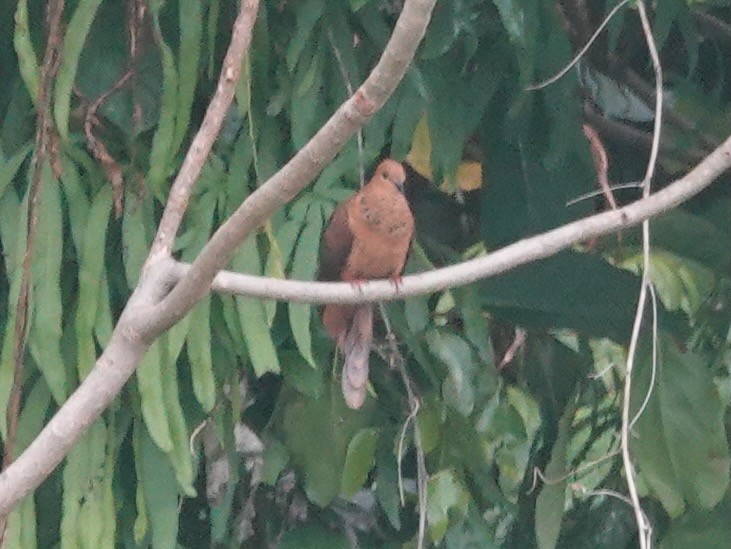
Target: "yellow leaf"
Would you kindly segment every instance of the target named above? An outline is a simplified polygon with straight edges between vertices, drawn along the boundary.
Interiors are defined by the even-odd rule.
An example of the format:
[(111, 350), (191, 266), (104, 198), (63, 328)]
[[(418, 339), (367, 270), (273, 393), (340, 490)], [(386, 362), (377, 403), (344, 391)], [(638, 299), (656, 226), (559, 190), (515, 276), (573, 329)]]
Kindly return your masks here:
[[(432, 180), (433, 174), (431, 163), (431, 145), (427, 118), (424, 114), (417, 125), (413, 136), (411, 149), (406, 159), (415, 171), (427, 179)], [(457, 188), (465, 191), (472, 191), (482, 187), (482, 172), (480, 162), (464, 161), (458, 167), (456, 174), (445, 179), (440, 186), (441, 191), (452, 192)]]
[(451, 191), (456, 188), (466, 191), (472, 191), (478, 189), (482, 186), (482, 171), (480, 162), (470, 161), (463, 161), (458, 167), (456, 177), (447, 179), (441, 184), (441, 189), (445, 191)]
[(426, 115), (423, 115), (417, 125), (413, 136), (411, 149), (406, 158), (409, 163), (417, 173), (430, 180), (432, 179), (432, 172), (430, 163), (431, 147), (428, 124)]

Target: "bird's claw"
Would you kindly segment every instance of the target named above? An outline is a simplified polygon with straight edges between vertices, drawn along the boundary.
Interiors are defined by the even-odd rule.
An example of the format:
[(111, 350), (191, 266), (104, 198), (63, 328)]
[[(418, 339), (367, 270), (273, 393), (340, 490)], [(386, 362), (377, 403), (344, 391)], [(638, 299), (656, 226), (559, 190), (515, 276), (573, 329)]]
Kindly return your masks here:
[(389, 278), (390, 282), (393, 284), (397, 291), (399, 291), (403, 282), (403, 277), (399, 275), (397, 276), (393, 276)]

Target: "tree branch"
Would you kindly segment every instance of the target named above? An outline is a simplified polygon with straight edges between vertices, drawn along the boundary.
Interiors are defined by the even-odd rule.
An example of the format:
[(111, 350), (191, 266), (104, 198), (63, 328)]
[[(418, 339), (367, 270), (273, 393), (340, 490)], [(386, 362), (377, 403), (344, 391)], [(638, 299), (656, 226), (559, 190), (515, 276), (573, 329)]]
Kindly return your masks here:
[[(0, 516), (8, 514), (21, 499), (33, 490), (51, 473), (88, 427), (112, 401), (132, 374), (156, 336), (182, 318), (209, 289), (214, 276), (226, 264), (238, 245), (277, 208), (292, 198), (330, 161), (346, 142), (385, 102), (405, 73), (424, 34), (436, 0), (407, 0), (383, 55), (369, 77), (353, 97), (343, 104), (328, 122), (290, 162), (248, 198), (226, 223), (218, 230), (174, 290), (162, 301), (166, 291), (173, 283), (169, 251), (183, 215), (191, 189), (202, 164), (202, 150), (209, 151), (216, 135), (202, 130), (198, 133), (206, 136), (203, 141), (195, 140), (169, 195), (174, 204), (167, 208), (140, 280), (121, 316), (108, 345), (90, 373), (18, 459), (0, 475)], [(244, 2), (236, 22), (243, 17), (253, 17), (251, 2)], [(244, 25), (237, 25), (231, 43), (243, 31)], [(225, 82), (233, 87), (233, 72)]]
[(243, 61), (251, 43), (252, 33), (260, 0), (242, 0), (239, 14), (233, 26), (231, 43), (224, 59), (216, 91), (209, 105), (202, 123), (191, 144), (178, 174), (170, 190), (162, 217), (146, 265), (161, 257), (169, 257), (178, 230), (183, 218), (191, 192), (198, 178), (202, 168), (218, 135), (235, 93), (235, 85), (239, 78)]
[[(32, 177), (28, 190), (27, 223), (25, 229), (25, 247), (21, 267), (21, 280), (16, 305), (16, 312), (13, 324), (13, 341), (13, 374), (6, 414), (6, 433), (2, 459), (2, 468), (6, 469), (13, 462), (23, 389), (24, 365), (30, 327), (30, 313), (32, 301), (31, 287), (33, 278), (32, 271), (34, 257), (44, 169), (58, 167), (57, 137), (51, 110), (51, 99), (54, 80), (58, 72), (62, 39), (62, 18), (66, 0), (56, 0), (47, 4), (46, 13), (48, 24), (48, 33), (41, 72), (41, 85), (39, 85), (36, 112), (36, 130)], [(0, 547), (4, 547), (7, 523), (6, 517), (0, 516)]]
[[(440, 291), (504, 273), (518, 266), (550, 256), (575, 244), (591, 238), (605, 235), (640, 224), (644, 220), (666, 212), (688, 200), (707, 187), (731, 166), (731, 136), (726, 141), (682, 178), (648, 197), (621, 208), (591, 216), (538, 235), (524, 239), (484, 256), (450, 266), (419, 274), (404, 276), (397, 288), (388, 280), (367, 281), (355, 288), (349, 283), (331, 283), (285, 280), (221, 271), (214, 279), (212, 289), (218, 292), (294, 302), (317, 303), (362, 303), (383, 300), (393, 300)], [(191, 266), (180, 262), (171, 262), (169, 275), (180, 280), (191, 270)]]
[(215, 233), (183, 277), (161, 303), (142, 318), (143, 332), (154, 338), (176, 323), (209, 291), (215, 275), (228, 264), (239, 245), (273, 213), (296, 195), (330, 162), (352, 136), (380, 109), (399, 83), (410, 65), (428, 24), (436, 0), (409, 0), (404, 5), (403, 10), (396, 23), (394, 31), (379, 61), (369, 76), (353, 95), (342, 105), (306, 145), (280, 170), (246, 199), (243, 203)]

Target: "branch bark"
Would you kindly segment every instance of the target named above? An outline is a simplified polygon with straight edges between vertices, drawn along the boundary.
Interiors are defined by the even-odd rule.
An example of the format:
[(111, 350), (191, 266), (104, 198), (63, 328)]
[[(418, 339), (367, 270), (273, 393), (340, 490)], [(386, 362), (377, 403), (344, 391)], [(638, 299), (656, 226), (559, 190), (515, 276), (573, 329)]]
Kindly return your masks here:
[(210, 103), (199, 130), (191, 143), (177, 177), (171, 187), (163, 214), (147, 260), (148, 264), (161, 257), (169, 257), (178, 230), (183, 218), (191, 192), (199, 176), (203, 166), (218, 135), (235, 93), (235, 85), (239, 78), (243, 61), (250, 44), (258, 7), (260, 0), (244, 0), (241, 4), (239, 14), (233, 26), (231, 43), (224, 59), (216, 91)]
[(239, 245), (278, 209), (293, 198), (330, 162), (346, 143), (382, 106), (395, 89), (413, 60), (416, 50), (424, 35), (436, 0), (410, 0), (405, 3), (392, 35), (379, 61), (363, 84), (333, 115), (306, 145), (279, 171), (247, 198), (244, 202), (215, 233), (185, 274), (161, 303), (141, 319), (144, 332), (154, 338), (179, 321), (209, 290), (215, 275), (228, 264)]
[[(183, 216), (192, 187), (216, 136), (209, 125), (198, 132), (206, 137), (200, 142), (197, 137), (171, 190), (171, 197), (140, 280), (117, 324), (109, 344), (91, 372), (21, 456), (6, 470), (0, 474), (0, 517), (8, 514), (21, 499), (33, 490), (51, 473), (88, 427), (112, 401), (129, 378), (156, 337), (184, 316), (209, 289), (214, 276), (226, 264), (238, 245), (279, 207), (294, 197), (333, 158), (346, 142), (385, 102), (403, 77), (425, 32), (436, 0), (407, 0), (392, 36), (380, 60), (366, 81), (351, 99), (344, 103), (326, 124), (292, 160), (248, 198), (224, 225), (218, 230), (182, 279), (173, 278), (169, 251)], [(217, 94), (235, 85), (235, 73), (226, 74), (225, 66)], [(250, 1), (243, 3), (237, 21), (246, 16), (253, 17)], [(166, 291), (177, 281), (173, 291), (166, 296)], [(237, 64), (243, 59), (243, 50)]]
[[(329, 283), (274, 279), (222, 271), (217, 274), (212, 285), (213, 290), (224, 293), (295, 302), (348, 304), (400, 299), (434, 292), (471, 283), (475, 281), (504, 273), (518, 266), (548, 257), (579, 242), (625, 229), (670, 210), (688, 200), (710, 185), (731, 166), (731, 136), (687, 174), (662, 190), (622, 208), (594, 215), (541, 234), (521, 240), (484, 256), (450, 266), (419, 274), (404, 277), (397, 288), (388, 280), (363, 282), (357, 289), (348, 283)], [(170, 276), (176, 279), (184, 278), (191, 269), (190, 265), (171, 261)]]

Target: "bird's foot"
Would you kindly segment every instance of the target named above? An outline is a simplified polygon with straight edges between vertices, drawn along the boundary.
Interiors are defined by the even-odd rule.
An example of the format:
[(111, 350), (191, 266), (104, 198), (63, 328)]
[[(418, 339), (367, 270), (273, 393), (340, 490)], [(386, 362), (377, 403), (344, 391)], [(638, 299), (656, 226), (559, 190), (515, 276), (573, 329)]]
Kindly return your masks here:
[(399, 291), (403, 282), (403, 277), (400, 275), (395, 276), (389, 277), (390, 282), (394, 285), (397, 291)]
[(362, 292), (362, 287), (363, 285), (366, 281), (362, 279), (352, 279), (349, 281), (352, 287), (360, 292)]

